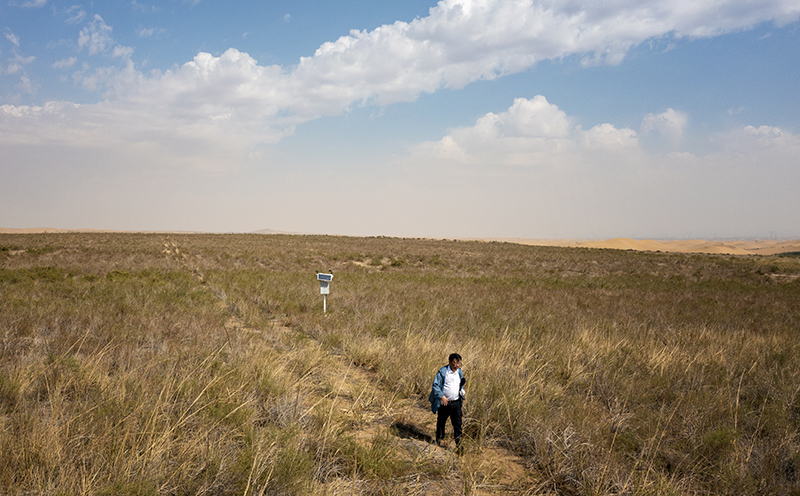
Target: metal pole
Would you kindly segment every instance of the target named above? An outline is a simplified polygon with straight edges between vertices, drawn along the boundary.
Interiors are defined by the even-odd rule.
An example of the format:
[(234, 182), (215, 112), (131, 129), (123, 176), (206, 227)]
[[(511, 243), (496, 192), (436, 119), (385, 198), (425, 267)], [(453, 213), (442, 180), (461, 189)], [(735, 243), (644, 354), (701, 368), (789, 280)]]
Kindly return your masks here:
[(323, 295), (323, 308), (325, 315), (326, 313), (326, 295)]

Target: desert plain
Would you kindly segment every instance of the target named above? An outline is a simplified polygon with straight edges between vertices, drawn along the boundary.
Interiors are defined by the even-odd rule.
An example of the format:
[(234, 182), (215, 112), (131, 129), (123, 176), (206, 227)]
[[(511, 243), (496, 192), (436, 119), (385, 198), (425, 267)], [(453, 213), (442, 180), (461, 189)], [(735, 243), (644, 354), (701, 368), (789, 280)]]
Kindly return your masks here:
[[(800, 252), (796, 242), (665, 242), (618, 239), (603, 241), (459, 240), (297, 235), (95, 232), (0, 232), (0, 494), (231, 494), (568, 494), (798, 494), (800, 488)], [(433, 375), (453, 350), (463, 355), (467, 389), (464, 448), (457, 451), (450, 436), (443, 448), (431, 443), (435, 421), (427, 400)], [(325, 313), (315, 271), (334, 273)]]

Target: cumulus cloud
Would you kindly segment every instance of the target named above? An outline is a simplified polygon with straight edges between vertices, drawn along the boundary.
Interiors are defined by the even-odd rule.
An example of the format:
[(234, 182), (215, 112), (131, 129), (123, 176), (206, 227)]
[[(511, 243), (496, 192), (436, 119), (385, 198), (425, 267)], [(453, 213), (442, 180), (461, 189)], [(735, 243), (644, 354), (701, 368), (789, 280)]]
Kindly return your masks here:
[[(460, 88), (474, 80), (489, 79), (524, 70), (543, 59), (555, 59), (571, 55), (582, 55), (587, 63), (620, 63), (630, 48), (652, 38), (668, 36), (676, 38), (711, 36), (744, 28), (763, 21), (787, 22), (800, 16), (800, 7), (793, 1), (783, 0), (764, 6), (741, 0), (730, 0), (708, 4), (688, 4), (682, 0), (660, 1), (620, 0), (611, 6), (601, 2), (576, 3), (551, 0), (443, 0), (425, 17), (408, 23), (398, 22), (370, 31), (355, 31), (334, 41), (323, 44), (312, 57), (303, 58), (295, 72), (300, 80), (342, 90), (348, 87), (357, 99), (374, 99), (382, 104), (414, 99), (422, 92), (431, 92), (441, 88)], [(342, 98), (350, 93), (341, 90)]]
[(544, 96), (539, 95), (531, 99), (518, 98), (507, 111), (496, 114), (489, 113), (478, 119), (474, 126), (458, 128), (437, 142), (422, 143), (412, 152), (416, 159), (427, 162), (436, 161), (453, 164), (495, 166), (551, 167), (570, 163), (574, 164), (595, 156), (623, 151), (634, 152), (638, 149), (637, 133), (629, 129), (619, 129), (608, 123), (601, 124), (585, 131), (571, 123), (569, 117), (555, 105), (548, 102)]
[(605, 123), (596, 126), (585, 132), (582, 137), (582, 146), (587, 150), (602, 150), (609, 151), (634, 149), (638, 144), (638, 137), (636, 132), (630, 129), (625, 128), (619, 129), (609, 123)]
[(800, 157), (800, 136), (791, 133), (776, 127), (764, 125), (760, 126), (749, 125), (740, 129), (718, 136), (716, 140), (727, 152), (750, 157), (759, 157), (763, 160), (768, 161), (777, 155), (786, 156)]
[[(294, 67), (262, 66), (249, 55), (232, 48), (218, 56), (202, 53), (175, 69), (143, 73), (130, 63), (131, 48), (115, 45), (111, 27), (97, 14), (80, 31), (77, 47), (91, 55), (108, 54), (122, 59), (121, 65), (80, 72), (75, 76), (85, 89), (103, 93), (102, 113), (87, 105), (71, 110), (69, 120), (48, 112), (37, 117), (63, 123), (105, 126), (126, 135), (133, 120), (118, 117), (135, 109), (136, 128), (153, 127), (161, 132), (212, 140), (226, 149), (230, 132), (248, 148), (275, 141), (291, 133), (296, 125), (327, 115), (337, 115), (354, 105), (375, 103), (381, 105), (416, 99), (420, 94), (446, 88), (460, 88), (476, 80), (487, 80), (527, 69), (539, 61), (579, 55), (588, 63), (620, 63), (630, 48), (649, 39), (716, 36), (767, 21), (786, 23), (800, 18), (800, 5), (794, 0), (774, 0), (767, 4), (740, 0), (688, 4), (683, 0), (618, 0), (611, 5), (601, 2), (577, 3), (558, 0), (441, 0), (424, 18), (384, 25), (370, 31), (356, 31), (320, 46), (312, 56), (302, 58)], [(542, 99), (521, 100), (500, 116), (487, 115), (472, 129), (453, 132), (452, 146), (464, 147), (463, 134), (492, 142), (491, 132), (516, 149), (538, 149), (542, 154), (553, 148), (633, 146), (637, 141), (636, 133), (606, 125), (577, 134), (562, 112)], [(671, 110), (644, 118), (641, 132), (679, 138), (687, 122), (684, 114)], [(70, 8), (70, 19), (79, 19), (83, 10)], [(24, 112), (20, 120), (32, 118)]]
[[(587, 130), (572, 124), (570, 117), (540, 94), (532, 99), (519, 98), (504, 112), (496, 113), (490, 112), (476, 120), (474, 125), (456, 129), (437, 141), (420, 143), (412, 149), (412, 160), (419, 163), (464, 166), (478, 166), (484, 169), (513, 166), (532, 168), (549, 168), (561, 166), (583, 169), (623, 162), (638, 167), (647, 164), (660, 164), (665, 166), (713, 163), (721, 167), (727, 164), (766, 160), (787, 166), (800, 157), (800, 136), (772, 126), (747, 126), (713, 137), (713, 148), (702, 156), (681, 151), (647, 150), (642, 148), (639, 134), (631, 129), (617, 127), (609, 123), (598, 124)], [(685, 116), (670, 109), (662, 114), (649, 114), (642, 120), (658, 132), (679, 133), (686, 124)]]
[[(538, 61), (582, 53), (596, 62), (618, 63), (631, 47), (653, 37), (708, 36), (746, 27), (766, 20), (785, 21), (800, 16), (800, 8), (793, 1), (779, 0), (768, 7), (754, 6), (743, 0), (727, 0), (713, 6), (688, 7), (683, 1), (617, 2), (613, 9), (594, 3), (579, 7), (569, 3), (541, 0), (442, 0), (427, 17), (383, 26), (371, 31), (356, 31), (320, 46), (313, 56), (301, 58), (296, 67), (283, 71), (281, 86), (294, 88), (284, 102), (265, 102), (268, 106), (281, 105), (284, 113), (295, 114), (304, 119), (339, 113), (354, 103), (373, 102), (384, 104), (414, 100), (420, 93), (433, 92), (441, 88), (460, 88), (473, 81), (493, 78), (527, 69)], [(110, 28), (97, 17), (84, 31), (78, 45), (92, 47), (95, 52), (105, 51), (111, 43)], [(263, 84), (272, 84), (273, 68), (263, 67), (261, 71), (268, 78)], [(239, 59), (247, 68), (256, 61), (242, 55)], [(168, 84), (169, 73), (153, 77)]]
[(666, 111), (660, 114), (647, 114), (643, 119), (641, 125), (641, 133), (648, 134), (656, 133), (666, 138), (674, 147), (680, 143), (688, 123), (688, 118), (686, 114), (675, 110), (669, 107)]
[[(461, 214), (439, 225), (438, 230), (452, 228), (454, 222), (462, 222), (456, 227), (467, 232), (477, 223), (483, 223), (484, 228), (520, 232), (530, 228), (544, 237), (596, 236), (617, 233), (635, 237), (685, 236), (692, 232), (711, 232), (734, 237), (746, 232), (764, 233), (774, 225), (790, 235), (796, 224), (795, 213), (800, 206), (795, 186), (800, 180), (800, 136), (772, 126), (746, 126), (715, 136), (714, 147), (700, 154), (643, 147), (636, 131), (604, 123), (587, 130), (570, 124), (570, 117), (540, 96), (530, 100), (518, 99), (507, 111), (483, 115), (471, 126), (456, 129), (438, 141), (419, 144), (396, 165), (404, 176), (443, 186), (426, 196), (405, 203), (421, 219), (447, 217), (446, 205), (457, 205)], [(518, 122), (527, 122), (519, 133)]]

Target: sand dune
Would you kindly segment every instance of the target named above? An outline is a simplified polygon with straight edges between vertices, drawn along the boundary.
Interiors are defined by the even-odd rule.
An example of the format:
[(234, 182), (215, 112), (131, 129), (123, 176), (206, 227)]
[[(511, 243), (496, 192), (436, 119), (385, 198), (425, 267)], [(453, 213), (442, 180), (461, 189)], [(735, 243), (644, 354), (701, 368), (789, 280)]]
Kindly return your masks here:
[(623, 249), (642, 251), (680, 252), (689, 253), (732, 254), (744, 255), (751, 253), (746, 250), (735, 246), (727, 242), (711, 242), (703, 240), (656, 241), (652, 240), (637, 240), (626, 238), (616, 238), (611, 240), (587, 242), (579, 244), (579, 246), (598, 248)]
[(607, 249), (688, 253), (724, 254), (737, 255), (772, 255), (789, 252), (800, 252), (800, 239), (792, 240), (736, 240), (710, 241), (701, 239), (685, 240), (652, 240), (648, 239), (640, 240), (628, 238), (615, 238), (603, 240), (558, 239), (491, 238), (485, 241), (499, 241), (541, 246), (577, 247)]
[[(723, 241), (691, 240), (636, 240), (628, 238), (614, 238), (607, 240), (588, 241), (573, 243), (567, 243), (558, 246), (571, 246), (628, 250), (717, 254), (746, 255), (772, 255), (780, 253), (800, 251), (800, 239), (787, 241), (766, 240), (748, 241), (727, 240)], [(534, 239), (527, 244), (536, 244)]]
[(582, 247), (599, 248), (605, 248), (644, 251), (672, 251), (663, 243), (652, 240), (636, 240), (628, 238), (614, 238), (606, 240), (591, 241), (580, 243), (576, 246)]

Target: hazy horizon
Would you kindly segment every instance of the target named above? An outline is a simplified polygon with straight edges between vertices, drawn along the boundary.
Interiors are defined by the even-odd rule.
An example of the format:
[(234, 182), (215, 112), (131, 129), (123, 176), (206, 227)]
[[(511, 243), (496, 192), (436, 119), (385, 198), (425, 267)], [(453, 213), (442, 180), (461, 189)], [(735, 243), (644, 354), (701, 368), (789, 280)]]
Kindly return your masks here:
[(575, 243), (597, 241), (607, 241), (622, 240), (676, 242), (682, 241), (735, 242), (775, 242), (800, 241), (800, 236), (778, 237), (734, 237), (730, 238), (710, 237), (659, 238), (619, 236), (615, 237), (598, 237), (594, 238), (580, 237), (552, 238), (530, 238), (511, 236), (504, 237), (490, 236), (470, 236), (466, 237), (452, 236), (396, 236), (381, 234), (353, 235), (331, 232), (307, 232), (278, 230), (267, 228), (248, 231), (233, 231), (229, 230), (207, 231), (138, 229), (129, 230), (117, 229), (99, 229), (87, 227), (68, 228), (54, 227), (10, 227), (0, 226), (0, 234), (29, 233), (33, 234), (46, 233), (115, 233), (192, 234), (246, 234), (314, 236), (369, 237), (379, 237), (417, 239), (440, 239), (487, 241), (531, 241)]

